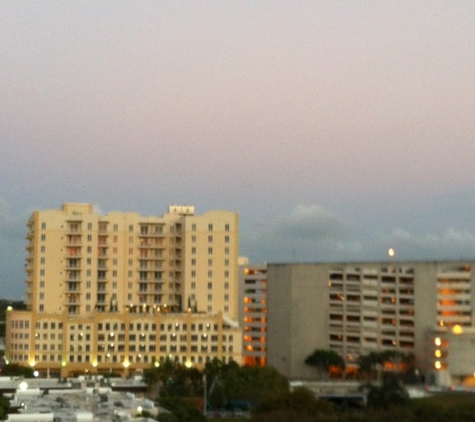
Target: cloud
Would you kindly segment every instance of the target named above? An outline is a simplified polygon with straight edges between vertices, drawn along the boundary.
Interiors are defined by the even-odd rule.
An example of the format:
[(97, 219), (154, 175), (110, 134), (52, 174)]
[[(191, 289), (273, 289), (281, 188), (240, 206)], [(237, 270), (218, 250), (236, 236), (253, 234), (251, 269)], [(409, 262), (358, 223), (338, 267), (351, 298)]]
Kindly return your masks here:
[(462, 230), (451, 227), (423, 234), (417, 234), (397, 228), (387, 233), (381, 232), (376, 233), (374, 237), (374, 242), (362, 248), (361, 253), (364, 256), (373, 255), (380, 256), (390, 247), (395, 248), (397, 259), (406, 260), (473, 259), (475, 250), (475, 233), (470, 230)]
[(350, 224), (339, 217), (318, 205), (296, 205), (289, 214), (279, 217), (274, 221), (266, 221), (253, 230), (244, 231), (241, 236), (244, 251), (252, 261), (256, 262), (256, 259), (272, 262), (281, 261), (312, 261), (326, 259), (336, 255), (343, 247), (343, 241), (348, 235)]
[(0, 289), (2, 297), (13, 298), (19, 298), (23, 297), (25, 287), (24, 282), (25, 274), (24, 274), (25, 250), (26, 223), (28, 220), (28, 214), (15, 214), (8, 203), (0, 198)]
[(278, 221), (275, 228), (276, 232), (286, 237), (308, 241), (312, 241), (323, 238), (327, 240), (340, 238), (346, 231), (346, 225), (341, 219), (327, 211), (323, 207), (316, 205), (297, 205), (289, 215), (285, 216)]
[(424, 233), (417, 233), (397, 227), (383, 231), (361, 226), (353, 222), (347, 221), (318, 205), (297, 205), (289, 214), (278, 217), (272, 221), (267, 221), (251, 231), (243, 231), (241, 236), (242, 252), (253, 262), (314, 262), (337, 261), (379, 261), (388, 259), (388, 248), (394, 248), (396, 252), (395, 260), (442, 260), (473, 259), (475, 250), (475, 232), (468, 229), (459, 229), (455, 227), (442, 228)]

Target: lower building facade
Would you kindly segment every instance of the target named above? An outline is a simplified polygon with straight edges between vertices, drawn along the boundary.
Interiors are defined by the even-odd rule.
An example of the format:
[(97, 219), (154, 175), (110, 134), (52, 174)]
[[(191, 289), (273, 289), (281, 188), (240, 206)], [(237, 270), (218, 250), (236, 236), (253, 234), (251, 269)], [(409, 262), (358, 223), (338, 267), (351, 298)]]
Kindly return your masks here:
[(473, 289), (475, 261), (439, 261), (435, 262), (381, 262), (286, 264), (268, 264), (267, 277), (271, 287), (267, 293), (267, 363), (291, 379), (309, 379), (316, 375), (303, 361), (316, 349), (328, 349), (336, 351), (344, 358), (347, 368), (357, 367), (358, 357), (372, 352), (396, 351), (415, 356), (415, 371), (428, 379), (452, 381), (475, 377), (475, 360), (467, 358), (471, 353), (475, 354), (475, 342), (471, 342), (475, 313), (475, 289)]
[(143, 306), (131, 307), (125, 312), (98, 312), (82, 317), (72, 317), (67, 314), (41, 314), (30, 311), (16, 311), (10, 308), (7, 312), (7, 349), (6, 361), (32, 367), (42, 376), (58, 376), (65, 377), (81, 374), (91, 374), (112, 373), (123, 376), (133, 375), (168, 360), (191, 367), (203, 368), (205, 364), (215, 358), (225, 362), (235, 361), (241, 364), (242, 356), (242, 332), (240, 328), (231, 326), (221, 312), (214, 315), (188, 312), (184, 313), (173, 313), (154, 307)]

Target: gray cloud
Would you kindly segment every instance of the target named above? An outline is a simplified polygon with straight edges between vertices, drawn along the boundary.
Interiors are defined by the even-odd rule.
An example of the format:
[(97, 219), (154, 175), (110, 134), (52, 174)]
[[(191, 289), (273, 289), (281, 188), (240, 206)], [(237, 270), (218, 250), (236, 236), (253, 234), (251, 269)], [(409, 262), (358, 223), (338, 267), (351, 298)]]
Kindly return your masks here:
[(0, 199), (0, 285), (1, 297), (14, 298), (19, 298), (23, 296), (24, 288), (24, 273), (23, 271), (25, 259), (25, 246), (26, 224), (28, 218), (28, 214), (15, 214), (9, 205), (5, 201)]
[(371, 244), (362, 247), (360, 252), (362, 256), (369, 256), (374, 255), (379, 256), (386, 253), (389, 247), (396, 249), (396, 258), (405, 260), (444, 259), (464, 259), (473, 257), (475, 249), (475, 233), (467, 229), (463, 230), (452, 227), (447, 227), (449, 228), (418, 235), (402, 229), (397, 228), (387, 233), (381, 232), (376, 233)]
[(242, 250), (253, 262), (264, 261), (270, 262), (291, 261), (367, 261), (388, 259), (388, 248), (394, 248), (396, 252), (395, 260), (436, 260), (473, 258), (475, 249), (475, 231), (450, 227), (419, 234), (405, 229), (396, 228), (385, 231), (375, 231), (347, 221), (318, 205), (298, 205), (288, 214), (267, 222), (250, 233), (242, 232)]
[(258, 259), (265, 261), (308, 261), (328, 259), (341, 253), (341, 249), (345, 249), (344, 242), (350, 231), (350, 224), (331, 212), (318, 205), (296, 205), (289, 214), (280, 217), (273, 221), (267, 221), (252, 231), (243, 231), (241, 236), (244, 252), (254, 261)]
[(347, 230), (347, 224), (335, 215), (332, 214), (319, 205), (297, 205), (289, 215), (285, 216), (278, 221), (275, 227), (276, 232), (286, 237), (308, 241), (314, 241), (322, 238), (327, 240), (341, 238)]

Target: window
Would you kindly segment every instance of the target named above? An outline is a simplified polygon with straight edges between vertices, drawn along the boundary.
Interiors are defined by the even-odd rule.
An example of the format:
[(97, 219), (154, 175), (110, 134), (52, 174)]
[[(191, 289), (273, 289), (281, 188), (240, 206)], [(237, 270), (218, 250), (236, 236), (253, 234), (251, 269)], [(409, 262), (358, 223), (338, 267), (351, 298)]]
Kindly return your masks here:
[(230, 228), (230, 225), (229, 224), (225, 224), (225, 231), (228, 232), (229, 232)]
[(193, 231), (196, 231), (197, 228), (196, 223), (193, 223), (191, 227), (192, 232)]
[(191, 239), (192, 243), (196, 243), (196, 235), (192, 235)]
[(208, 289), (212, 289), (212, 282), (208, 282)]
[(192, 247), (191, 249), (191, 253), (194, 254), (196, 254), (196, 247)]
[(45, 241), (46, 239), (46, 234), (41, 234), (41, 241)]
[(196, 282), (191, 282), (191, 288), (194, 289), (196, 288)]
[(213, 265), (213, 261), (210, 257), (210, 259), (208, 259), (208, 266), (212, 266)]
[(211, 235), (209, 236), (208, 237), (208, 242), (211, 243), (213, 242), (213, 236)]
[(229, 243), (230, 238), (228, 238), (230, 237), (226, 235), (225, 238), (225, 243)]
[(191, 272), (191, 277), (194, 278), (196, 277), (196, 272), (197, 271), (193, 270)]
[(209, 255), (213, 254), (213, 249), (214, 248), (210, 247), (208, 249), (208, 254), (211, 254)]
[(208, 227), (208, 231), (213, 231), (213, 224), (209, 224)]
[(195, 266), (196, 264), (196, 259), (191, 259), (191, 266)]
[(42, 222), (41, 225), (41, 229), (44, 230), (46, 229), (46, 222)]

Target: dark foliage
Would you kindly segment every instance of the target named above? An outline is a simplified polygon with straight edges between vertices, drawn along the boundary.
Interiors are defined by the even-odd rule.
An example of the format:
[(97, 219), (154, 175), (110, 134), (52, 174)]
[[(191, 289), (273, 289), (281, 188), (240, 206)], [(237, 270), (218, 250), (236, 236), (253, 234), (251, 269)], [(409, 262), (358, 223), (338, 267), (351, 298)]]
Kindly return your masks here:
[(5, 420), (7, 417), (8, 412), (10, 408), (10, 404), (9, 399), (5, 398), (4, 396), (0, 396), (0, 420)]
[(316, 368), (320, 376), (328, 376), (330, 367), (337, 367), (344, 371), (345, 367), (345, 363), (343, 358), (336, 352), (332, 350), (317, 349), (305, 359), (305, 364), (312, 366)]
[(333, 407), (329, 402), (318, 400), (311, 391), (304, 388), (298, 388), (292, 392), (288, 391), (275, 393), (263, 400), (254, 407), (252, 411), (252, 421), (286, 421), (313, 422), (336, 415)]
[(15, 363), (8, 363), (10, 364), (4, 366), (2, 369), (1, 375), (4, 376), (15, 376), (29, 378), (33, 377), (33, 369), (30, 367), (25, 367)]
[[(201, 411), (188, 401), (182, 398), (178, 397), (173, 397), (169, 396), (167, 397), (161, 397), (159, 400), (159, 405), (168, 410), (173, 414), (176, 419), (176, 422), (206, 422), (207, 418)], [(171, 421), (174, 419), (168, 415), (169, 420)], [(160, 420), (164, 419), (160, 415)]]
[(385, 364), (388, 363), (400, 364), (403, 369), (400, 373), (401, 377), (406, 378), (410, 376), (414, 377), (415, 367), (415, 358), (413, 354), (407, 354), (397, 351), (382, 351), (380, 352), (372, 352), (366, 355), (361, 355), (358, 360), (359, 372), (362, 377), (368, 379), (375, 379), (379, 372), (383, 372)]
[(392, 407), (408, 405), (410, 400), (409, 395), (406, 389), (399, 378), (395, 375), (388, 374), (384, 377), (380, 386), (372, 385), (367, 386), (368, 390), (367, 400), (369, 409), (382, 409), (387, 410)]

